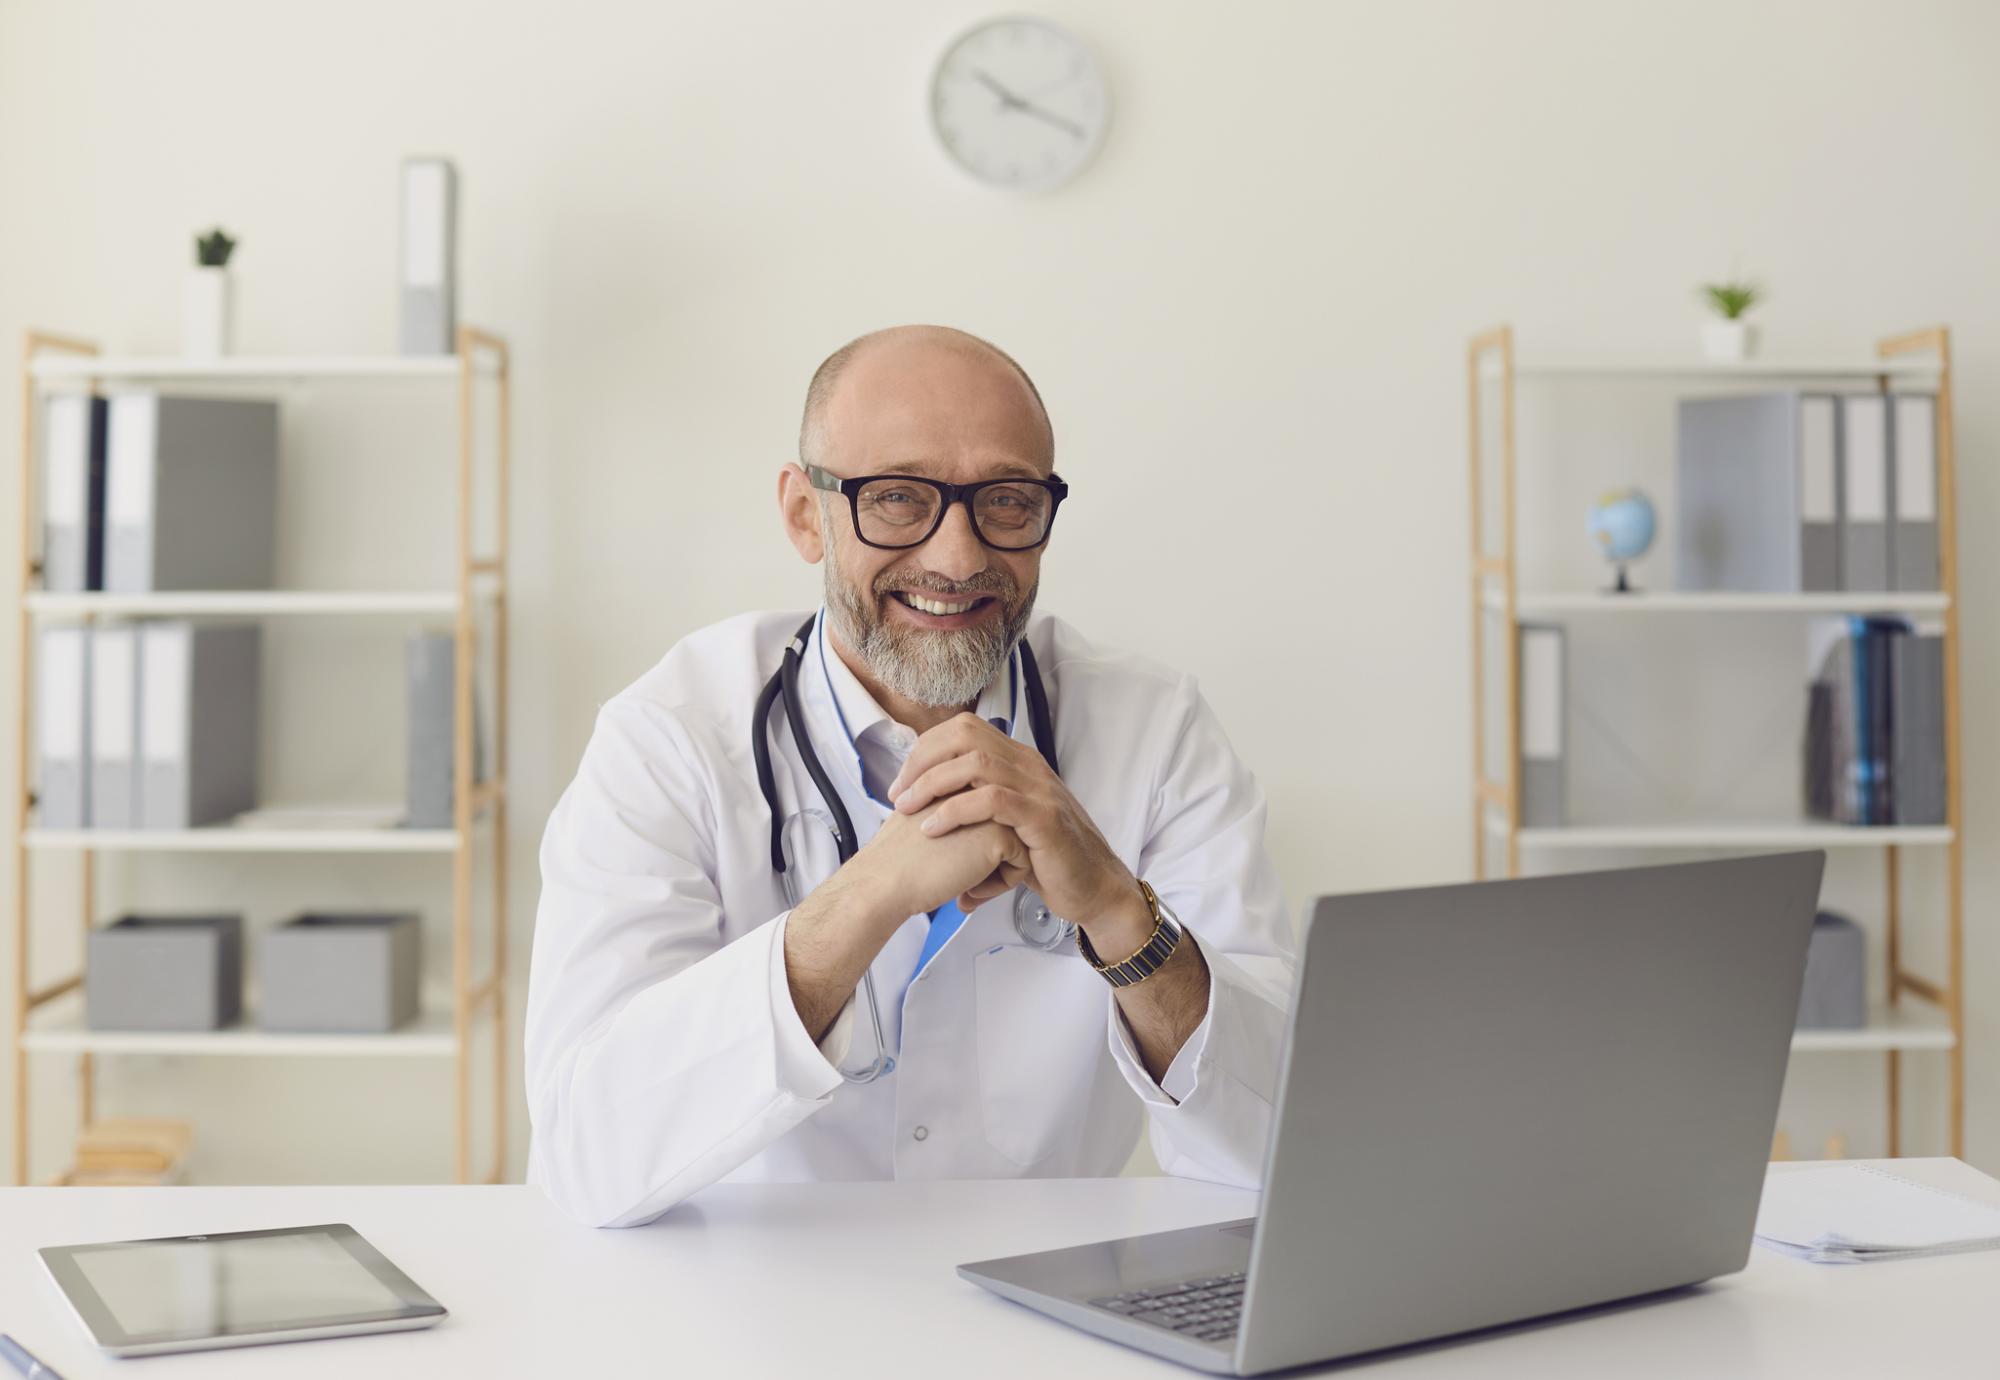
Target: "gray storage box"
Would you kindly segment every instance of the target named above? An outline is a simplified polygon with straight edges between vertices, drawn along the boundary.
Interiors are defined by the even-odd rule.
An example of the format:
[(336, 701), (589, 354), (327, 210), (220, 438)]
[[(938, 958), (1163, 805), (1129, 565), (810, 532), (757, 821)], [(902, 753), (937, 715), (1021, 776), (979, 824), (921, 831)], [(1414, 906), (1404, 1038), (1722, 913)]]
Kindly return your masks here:
[(1866, 1025), (1864, 933), (1851, 919), (1829, 912), (1816, 914), (1810, 938), (1797, 1024), (1800, 1029), (1856, 1029)]
[(238, 915), (180, 916), (129, 915), (90, 933), (87, 943), (85, 983), (86, 1022), (94, 1030), (214, 1030), (233, 1024), (240, 1016), (242, 985), (242, 918)]
[(416, 1015), (421, 967), (420, 928), (416, 913), (327, 913), (302, 915), (269, 931), (259, 943), (259, 1027), (268, 1031), (373, 1033), (393, 1030)]

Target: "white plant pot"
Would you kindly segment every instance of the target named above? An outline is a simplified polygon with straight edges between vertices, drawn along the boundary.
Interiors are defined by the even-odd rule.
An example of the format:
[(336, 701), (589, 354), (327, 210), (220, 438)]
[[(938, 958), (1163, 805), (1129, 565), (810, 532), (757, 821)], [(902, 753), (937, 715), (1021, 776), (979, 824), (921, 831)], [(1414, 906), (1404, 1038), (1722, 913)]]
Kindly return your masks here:
[(1749, 323), (1739, 320), (1725, 320), (1706, 323), (1702, 328), (1701, 342), (1704, 358), (1718, 361), (1741, 361), (1749, 358), (1754, 352), (1756, 341), (1756, 328)]
[(230, 276), (226, 267), (197, 266), (188, 273), (183, 286), (182, 350), (184, 355), (197, 358), (219, 358), (230, 353), (232, 329), (232, 297)]

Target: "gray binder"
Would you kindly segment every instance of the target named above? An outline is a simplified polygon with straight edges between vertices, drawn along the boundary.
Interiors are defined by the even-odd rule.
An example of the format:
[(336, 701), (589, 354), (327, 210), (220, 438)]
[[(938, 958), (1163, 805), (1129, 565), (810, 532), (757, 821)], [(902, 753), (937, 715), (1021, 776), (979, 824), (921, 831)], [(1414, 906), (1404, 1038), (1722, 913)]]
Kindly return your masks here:
[(448, 355), (455, 352), (456, 172), (451, 162), (440, 158), (407, 158), (402, 167), (402, 209), (400, 320), (400, 348), (404, 355)]
[(105, 510), (105, 589), (115, 592), (264, 589), (273, 586), (278, 430), (278, 405), (272, 401), (164, 396), (153, 392), (116, 395), (109, 404)]
[[(405, 828), (450, 828), (454, 826), (455, 742), (455, 640), (450, 634), (421, 632), (410, 635), (406, 647), (407, 711), (406, 803)], [(473, 721), (473, 781), (485, 779), (482, 727), (475, 694)]]
[(1524, 827), (1561, 827), (1566, 821), (1566, 633), (1560, 625), (1522, 623), (1519, 628), (1520, 642), (1518, 659), (1521, 823)]
[(75, 593), (101, 588), (105, 421), (105, 399), (81, 394), (63, 394), (48, 399), (43, 417), (43, 588), (52, 592)]
[(1932, 634), (1911, 633), (1895, 638), (1892, 668), (1892, 723), (1890, 753), (1894, 823), (1912, 825), (1941, 825), (1946, 823), (1947, 770), (1944, 735), (1944, 661), (1942, 637)]
[(90, 645), (88, 628), (80, 626), (58, 626), (41, 629), (39, 638), (36, 713), (38, 766), (36, 798), (38, 827), (49, 829), (76, 829), (86, 827), (89, 816), (89, 673)]
[(203, 625), (176, 621), (143, 624), (140, 635), (141, 709), (139, 743), (141, 767), (140, 826), (149, 829), (187, 829), (221, 821), (255, 806), (259, 708), (260, 629), (255, 625)]
[(138, 724), (138, 629), (130, 624), (97, 626), (91, 633), (90, 785), (88, 811), (90, 827), (101, 829), (132, 829), (139, 821), (137, 736)]
[(1841, 453), (1842, 457), (1841, 588), (1854, 591), (1877, 591), (1890, 589), (1891, 478), (1888, 404), (1882, 394), (1842, 394)]
[(1677, 582), (1682, 590), (1753, 591), (1832, 591), (1841, 588), (1840, 418), (1831, 395), (1785, 392), (1736, 397), (1682, 399), (1678, 414)]
[(1892, 506), (1893, 521), (1890, 546), (1894, 587), (1899, 590), (1932, 591), (1942, 587), (1937, 519), (1938, 493), (1936, 396), (1920, 394), (1902, 394), (1891, 396)]

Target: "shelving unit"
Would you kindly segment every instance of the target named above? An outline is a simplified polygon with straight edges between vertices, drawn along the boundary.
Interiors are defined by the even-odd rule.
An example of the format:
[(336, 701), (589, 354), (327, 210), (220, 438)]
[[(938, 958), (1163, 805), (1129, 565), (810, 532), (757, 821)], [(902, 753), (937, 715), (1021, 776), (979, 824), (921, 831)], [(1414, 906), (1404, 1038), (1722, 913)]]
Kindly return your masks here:
[[(476, 1021), (487, 1018), (493, 1043), (491, 1184), (505, 1176), (508, 1091), (506, 1022), (507, 594), (510, 355), (504, 338), (463, 326), (452, 356), (237, 357), (212, 360), (106, 356), (81, 339), (31, 330), (25, 338), (22, 374), (20, 657), (18, 737), (19, 811), (13, 823), (17, 881), (11, 917), (16, 979), (13, 1055), (15, 1081), (13, 1167), (17, 1184), (29, 1177), (30, 1054), (74, 1055), (83, 1122), (94, 1119), (97, 1055), (293, 1056), (451, 1059), (455, 1064), (455, 1176), (472, 1182), (471, 1045)], [(52, 830), (34, 827), (30, 730), (37, 620), (164, 617), (239, 618), (447, 616), (454, 620), (454, 821), (448, 829), (208, 827), (173, 831)], [(96, 388), (107, 382), (287, 383), (402, 380), (457, 383), (456, 586), (444, 589), (361, 591), (200, 591), (135, 595), (50, 593), (39, 589), (36, 401), (51, 383)], [(39, 987), (30, 986), (30, 857), (67, 853), (79, 861), (82, 932), (94, 926), (97, 855), (127, 852), (314, 854), (437, 854), (451, 857), (452, 934), (449, 1006), (427, 1008), (397, 1031), (379, 1035), (283, 1034), (259, 1031), (250, 1012), (234, 1027), (212, 1033), (90, 1031), (83, 1021), (82, 971)], [(476, 472), (474, 425), (480, 383), (489, 383), (497, 413), (491, 476), (495, 497), (494, 547), (490, 553), (475, 551), (473, 513)], [(488, 780), (474, 783), (474, 689), (479, 613), (490, 619), (495, 673), (492, 697), (493, 749)], [(490, 856), (492, 900), (489, 972), (475, 977), (475, 849), (483, 841)]]
[[(1468, 346), (1469, 455), (1473, 720), (1473, 840), (1477, 874), (1484, 876), (1495, 844), (1508, 876), (1520, 875), (1522, 853), (1644, 848), (1714, 851), (1802, 848), (1882, 848), (1885, 854), (1888, 996), (1860, 1030), (1802, 1030), (1793, 1039), (1794, 1052), (1884, 1052), (1887, 1061), (1888, 1153), (1901, 1154), (1901, 1055), (1906, 1051), (1939, 1051), (1947, 1055), (1950, 1154), (1964, 1154), (1964, 984), (1960, 646), (1950, 338), (1944, 326), (1885, 337), (1871, 356), (1737, 362), (1516, 354), (1511, 327), (1501, 326), (1471, 337)], [(1650, 592), (1630, 595), (1520, 588), (1517, 542), (1516, 386), (1520, 378), (1533, 377), (1632, 380), (1790, 380), (1873, 387), (1885, 393), (1900, 379), (1936, 386), (1941, 589), (1935, 592), (1768, 594)], [(1768, 821), (1703, 820), (1527, 829), (1521, 824), (1518, 638), (1521, 620), (1578, 617), (1638, 618), (1895, 612), (1932, 616), (1942, 620), (1945, 672), (1946, 823), (1941, 826), (1846, 827), (1808, 819)], [(1942, 850), (1945, 876), (1945, 978), (1940, 983), (1903, 966), (1901, 862), (1905, 847)], [(1499, 718), (1501, 776), (1487, 776), (1488, 711), (1485, 634), (1496, 626), (1505, 703)], [(1489, 551), (1485, 537), (1488, 471), (1497, 461), (1499, 548)], [(1497, 458), (1483, 446), (1486, 388), (1497, 387)]]

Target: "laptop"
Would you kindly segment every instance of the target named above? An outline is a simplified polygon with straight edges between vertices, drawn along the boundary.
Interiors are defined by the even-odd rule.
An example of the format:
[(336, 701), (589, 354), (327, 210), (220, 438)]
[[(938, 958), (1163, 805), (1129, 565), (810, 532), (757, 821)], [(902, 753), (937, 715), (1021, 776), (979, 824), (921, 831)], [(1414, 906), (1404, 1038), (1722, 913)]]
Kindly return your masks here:
[(1257, 1218), (961, 1265), (963, 1278), (1099, 1336), (1212, 1373), (1247, 1375), (1404, 1345), (1693, 1284), (1746, 1265), (1793, 1031), (1825, 854), (1810, 852), (1321, 898), (1312, 906), (1298, 969)]

